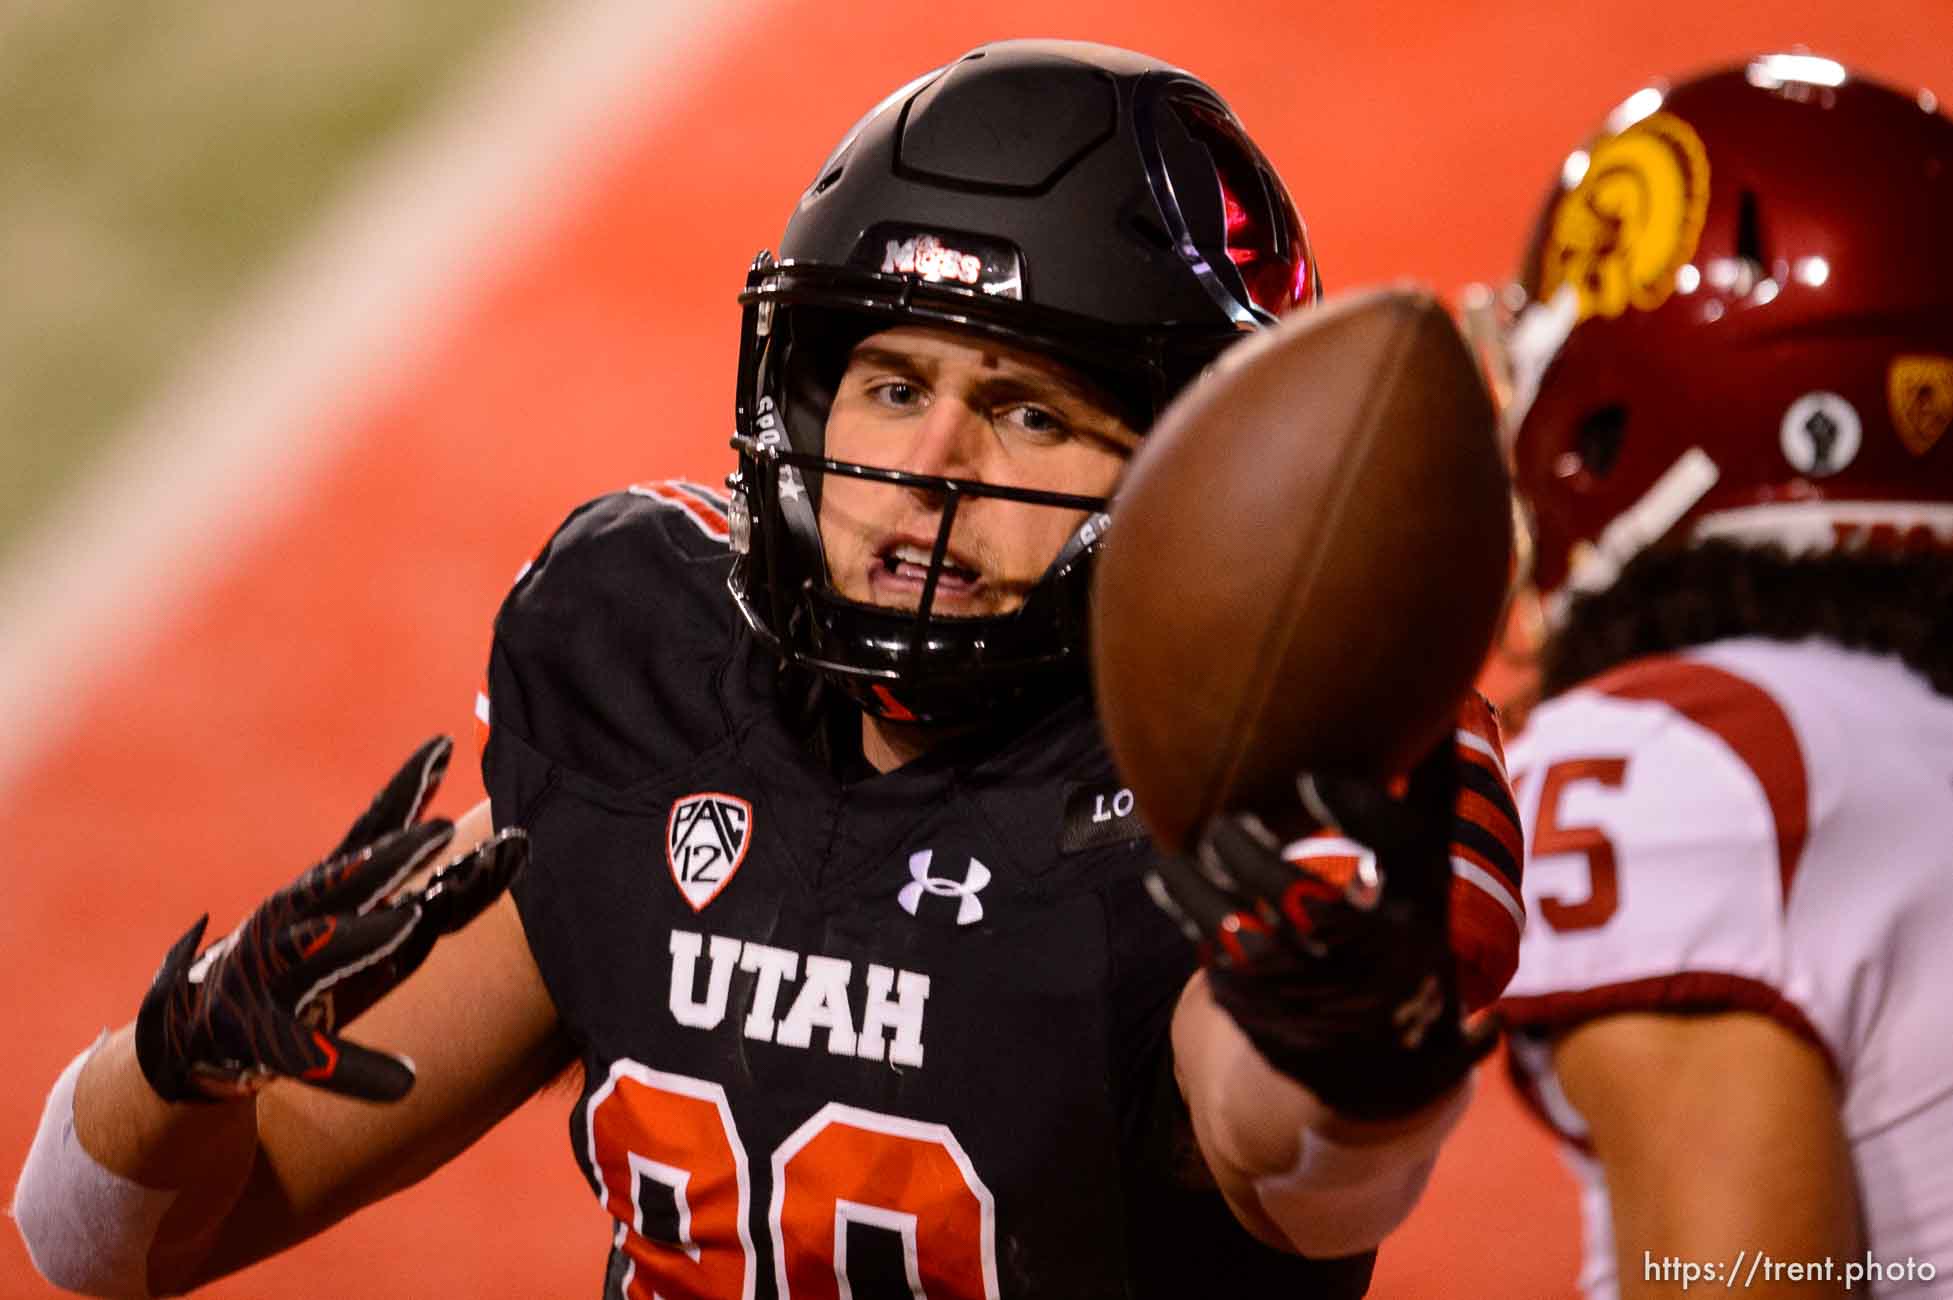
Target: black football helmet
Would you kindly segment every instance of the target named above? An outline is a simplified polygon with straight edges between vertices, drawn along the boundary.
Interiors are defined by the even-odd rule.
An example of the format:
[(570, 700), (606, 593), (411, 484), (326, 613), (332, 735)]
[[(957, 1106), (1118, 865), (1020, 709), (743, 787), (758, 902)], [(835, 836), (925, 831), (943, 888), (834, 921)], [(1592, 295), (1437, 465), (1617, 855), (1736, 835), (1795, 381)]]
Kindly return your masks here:
[[(827, 413), (852, 346), (872, 333), (904, 324), (958, 328), (1048, 356), (1078, 370), (1116, 400), (1128, 425), (1140, 430), (1228, 344), (1321, 294), (1304, 227), (1281, 181), (1219, 95), (1186, 72), (1132, 52), (1086, 43), (1025, 40), (986, 45), (900, 89), (860, 120), (816, 172), (773, 255), (758, 256), (746, 281), (736, 416), (731, 592), (752, 630), (783, 657), (841, 688), (871, 713), (904, 721), (953, 722), (982, 716), (1084, 664), (1090, 563), (1107, 532), (1107, 501), (830, 460), (823, 452)], [(844, 475), (932, 493), (943, 504), (932, 557), (915, 610), (845, 600), (831, 586), (817, 519), (823, 476)], [(1015, 611), (954, 617), (931, 612), (959, 503), (985, 496), (1086, 513), (1087, 517)]]

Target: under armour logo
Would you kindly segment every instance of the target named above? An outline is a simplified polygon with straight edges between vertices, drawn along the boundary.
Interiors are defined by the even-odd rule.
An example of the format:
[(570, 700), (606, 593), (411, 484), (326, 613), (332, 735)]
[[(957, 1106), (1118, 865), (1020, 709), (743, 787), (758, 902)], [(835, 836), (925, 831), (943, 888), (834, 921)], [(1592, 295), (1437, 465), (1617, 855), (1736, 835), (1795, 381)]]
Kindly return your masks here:
[(912, 915), (917, 915), (922, 895), (926, 893), (942, 897), (954, 897), (960, 899), (955, 922), (960, 926), (974, 924), (983, 918), (983, 907), (977, 895), (992, 880), (992, 872), (972, 856), (966, 877), (961, 880), (929, 874), (934, 850), (924, 849), (910, 854), (908, 866), (913, 882), (902, 887), (898, 894), (898, 901), (902, 908)]

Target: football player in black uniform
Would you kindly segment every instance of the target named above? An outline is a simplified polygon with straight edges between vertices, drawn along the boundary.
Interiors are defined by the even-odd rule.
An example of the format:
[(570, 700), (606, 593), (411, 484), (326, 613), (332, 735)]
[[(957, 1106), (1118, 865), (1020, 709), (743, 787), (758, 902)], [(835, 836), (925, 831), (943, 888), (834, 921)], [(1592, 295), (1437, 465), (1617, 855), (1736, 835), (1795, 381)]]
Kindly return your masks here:
[[(1083, 674), (1087, 581), (1124, 459), (1162, 405), (1228, 344), (1319, 295), (1305, 232), (1281, 183), (1212, 89), (1163, 63), (1095, 45), (1018, 41), (982, 48), (904, 88), (863, 119), (812, 178), (775, 257), (761, 255), (747, 281), (732, 492), (679, 482), (645, 484), (575, 511), (517, 583), (496, 623), (484, 720), (488, 805), (454, 828), (419, 820), (448, 748), (425, 747), (326, 860), (200, 956), (201, 923), (172, 950), (135, 1024), (84, 1054), (62, 1079), (22, 1186), (20, 1220), (45, 1273), (102, 1292), (185, 1289), (299, 1240), (439, 1166), (568, 1065), (582, 1066), (571, 1144), (612, 1223), (605, 1297), (1360, 1295), (1379, 1240), (1411, 1207), (1485, 1042), (1465, 1029), (1460, 1004), (1497, 993), (1516, 949), (1514, 825), (1495, 740), (1483, 725), (1420, 766), (1403, 796), (1324, 779), (1307, 783), (1317, 816), (1352, 836), (1307, 840), (1292, 865), (1252, 819), (1217, 821), (1196, 862), (1158, 861), (1105, 754)], [(451, 838), (471, 850), (423, 886), (405, 888)]]

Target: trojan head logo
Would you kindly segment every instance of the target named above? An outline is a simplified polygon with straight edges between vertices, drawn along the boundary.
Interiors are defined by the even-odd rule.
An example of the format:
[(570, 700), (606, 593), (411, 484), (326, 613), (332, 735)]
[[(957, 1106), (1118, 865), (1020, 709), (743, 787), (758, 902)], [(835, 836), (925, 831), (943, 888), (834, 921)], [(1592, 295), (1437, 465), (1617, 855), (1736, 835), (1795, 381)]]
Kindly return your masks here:
[(1953, 360), (1936, 356), (1900, 356), (1893, 361), (1888, 374), (1888, 399), (1894, 426), (1905, 445), (1914, 455), (1923, 455), (1936, 444), (1953, 421)]
[(1709, 185), (1709, 168), (1703, 145), (1693, 129), (1678, 117), (1658, 111), (1592, 146), (1584, 176), (1556, 205), (1541, 257), (1540, 298), (1549, 301), (1563, 283), (1577, 291), (1579, 318), (1620, 316), (1628, 307), (1650, 311), (1665, 302), (1674, 290), (1676, 272), (1694, 256), (1704, 221)]

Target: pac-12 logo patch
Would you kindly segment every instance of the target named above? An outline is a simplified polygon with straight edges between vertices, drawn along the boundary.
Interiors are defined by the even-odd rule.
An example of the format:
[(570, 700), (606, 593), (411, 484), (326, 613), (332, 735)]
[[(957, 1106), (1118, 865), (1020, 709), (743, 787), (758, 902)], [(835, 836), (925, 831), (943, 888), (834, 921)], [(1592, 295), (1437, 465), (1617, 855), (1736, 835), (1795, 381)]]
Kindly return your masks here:
[(695, 911), (701, 911), (719, 893), (742, 864), (750, 841), (752, 805), (743, 799), (716, 791), (688, 795), (673, 804), (668, 822), (666, 855), (675, 882)]
[(1953, 360), (1938, 356), (1899, 356), (1892, 361), (1888, 374), (1888, 396), (1894, 425), (1903, 443), (1913, 454), (1922, 456), (1935, 445), (1953, 422)]

